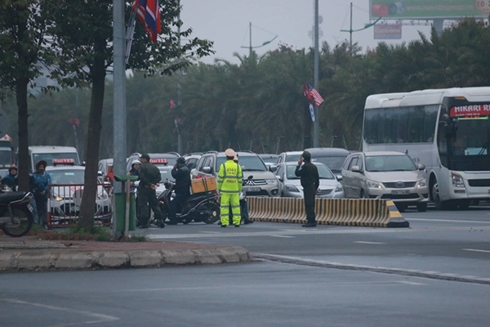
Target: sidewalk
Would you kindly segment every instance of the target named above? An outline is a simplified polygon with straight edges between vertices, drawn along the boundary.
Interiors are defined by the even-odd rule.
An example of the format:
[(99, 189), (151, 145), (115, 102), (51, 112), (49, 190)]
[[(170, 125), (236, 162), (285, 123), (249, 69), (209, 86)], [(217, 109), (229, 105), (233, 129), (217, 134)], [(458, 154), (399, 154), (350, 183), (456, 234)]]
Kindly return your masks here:
[(19, 238), (14, 238), (6, 236), (0, 236), (0, 271), (14, 271), (31, 270), (40, 271), (126, 268), (135, 267), (159, 267), (167, 265), (187, 265), (233, 263), (250, 261), (250, 256), (247, 250), (239, 246), (208, 245), (191, 243), (159, 241), (133, 242), (64, 241), (39, 240), (37, 236), (26, 236)]

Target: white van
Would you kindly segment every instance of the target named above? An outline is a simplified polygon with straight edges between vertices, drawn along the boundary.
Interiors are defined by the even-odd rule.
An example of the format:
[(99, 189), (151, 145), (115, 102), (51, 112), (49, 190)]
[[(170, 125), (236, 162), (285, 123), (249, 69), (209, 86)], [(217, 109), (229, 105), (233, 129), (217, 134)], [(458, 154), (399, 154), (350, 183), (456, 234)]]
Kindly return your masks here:
[(31, 171), (35, 171), (35, 164), (41, 160), (45, 160), (48, 166), (51, 166), (57, 163), (63, 162), (67, 164), (82, 165), (77, 151), (75, 147), (61, 146), (30, 146), (28, 147), (30, 162), (31, 160)]

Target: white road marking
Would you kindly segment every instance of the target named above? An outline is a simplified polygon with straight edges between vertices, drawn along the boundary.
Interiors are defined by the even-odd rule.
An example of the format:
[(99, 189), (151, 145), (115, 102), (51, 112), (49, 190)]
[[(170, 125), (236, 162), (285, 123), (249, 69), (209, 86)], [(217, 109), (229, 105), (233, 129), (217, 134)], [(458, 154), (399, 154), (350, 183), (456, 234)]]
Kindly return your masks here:
[(296, 230), (289, 229), (285, 230), (256, 231), (241, 231), (239, 232), (234, 229), (230, 232), (223, 230), (222, 232), (204, 233), (193, 233), (171, 234), (145, 234), (148, 238), (156, 240), (173, 239), (207, 238), (225, 238), (248, 237), (270, 237), (316, 235), (341, 234), (360, 234), (383, 233), (403, 233), (410, 232), (410, 229), (392, 229), (384, 228), (386, 229), (359, 227), (360, 228), (353, 227), (348, 228), (321, 228), (306, 231), (300, 228)]
[(426, 284), (414, 282), (402, 281), (398, 282), (400, 283), (409, 285), (422, 286), (426, 285)]
[(274, 234), (269, 235), (272, 237), (283, 238), (295, 238), (294, 236), (280, 235)]
[(87, 311), (80, 310), (76, 310), (68, 308), (55, 306), (38, 303), (24, 301), (16, 299), (0, 299), (1, 300), (7, 302), (18, 304), (29, 305), (46, 309), (54, 310), (63, 311), (79, 314), (95, 318), (96, 320), (83, 321), (79, 321), (75, 323), (70, 323), (59, 325), (53, 325), (50, 327), (61, 327), (73, 325), (102, 323), (105, 322), (116, 321), (120, 319), (113, 316)]
[(419, 218), (403, 217), (409, 221), (425, 221), (429, 222), (454, 223), (464, 223), (468, 224), (469, 223), (482, 224), (486, 224), (486, 225), (490, 224), (490, 221), (483, 221), (463, 220), (453, 220), (432, 218)]
[(380, 245), (385, 244), (387, 243), (381, 242), (377, 242), (361, 241), (354, 241), (354, 243), (365, 244), (369, 244)]
[(473, 252), (490, 253), (490, 250), (473, 249), (463, 249), (461, 250)]

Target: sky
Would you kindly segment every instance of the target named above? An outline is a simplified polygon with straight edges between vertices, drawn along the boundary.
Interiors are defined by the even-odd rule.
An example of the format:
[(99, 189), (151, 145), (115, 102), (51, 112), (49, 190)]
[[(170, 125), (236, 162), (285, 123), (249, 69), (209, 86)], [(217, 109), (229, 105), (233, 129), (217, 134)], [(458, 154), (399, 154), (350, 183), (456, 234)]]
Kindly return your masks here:
[[(201, 61), (212, 64), (215, 59), (224, 59), (238, 64), (238, 59), (232, 55), (236, 52), (241, 56), (248, 55), (249, 37), (249, 23), (252, 23), (252, 46), (258, 46), (277, 37), (274, 41), (267, 45), (253, 50), (260, 55), (284, 45), (297, 49), (307, 48), (313, 46), (313, 40), (308, 36), (314, 24), (314, 0), (180, 0), (183, 7), (181, 18), (184, 23), (184, 28), (193, 28), (192, 36), (214, 41), (215, 54), (205, 58)], [(319, 15), (324, 19), (320, 25), (320, 43), (326, 42), (332, 47), (349, 39), (349, 33), (340, 30), (350, 30), (350, 3), (353, 2), (353, 30), (360, 29), (370, 22), (369, 17), (369, 0), (319, 0)], [(418, 31), (430, 36), (430, 26), (426, 26), (426, 21), (417, 21), (418, 25), (403, 25), (402, 30), (402, 40), (382, 40), (389, 44), (400, 44), (404, 41), (419, 39)], [(364, 51), (368, 48), (375, 48), (379, 40), (374, 39), (373, 27), (352, 34), (354, 43), (358, 43)]]

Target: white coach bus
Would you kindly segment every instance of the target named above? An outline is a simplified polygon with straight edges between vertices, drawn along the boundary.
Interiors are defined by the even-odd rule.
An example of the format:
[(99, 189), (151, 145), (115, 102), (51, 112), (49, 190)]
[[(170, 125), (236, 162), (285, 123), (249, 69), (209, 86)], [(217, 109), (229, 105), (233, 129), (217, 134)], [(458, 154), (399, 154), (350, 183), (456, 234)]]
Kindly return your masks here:
[(437, 209), (467, 208), (473, 200), (490, 199), (490, 87), (432, 89), (401, 93), (371, 95), (366, 99), (363, 123), (363, 151), (374, 151), (385, 150), (406, 152), (414, 162), (424, 164), (429, 190), (430, 200), (434, 202)]

